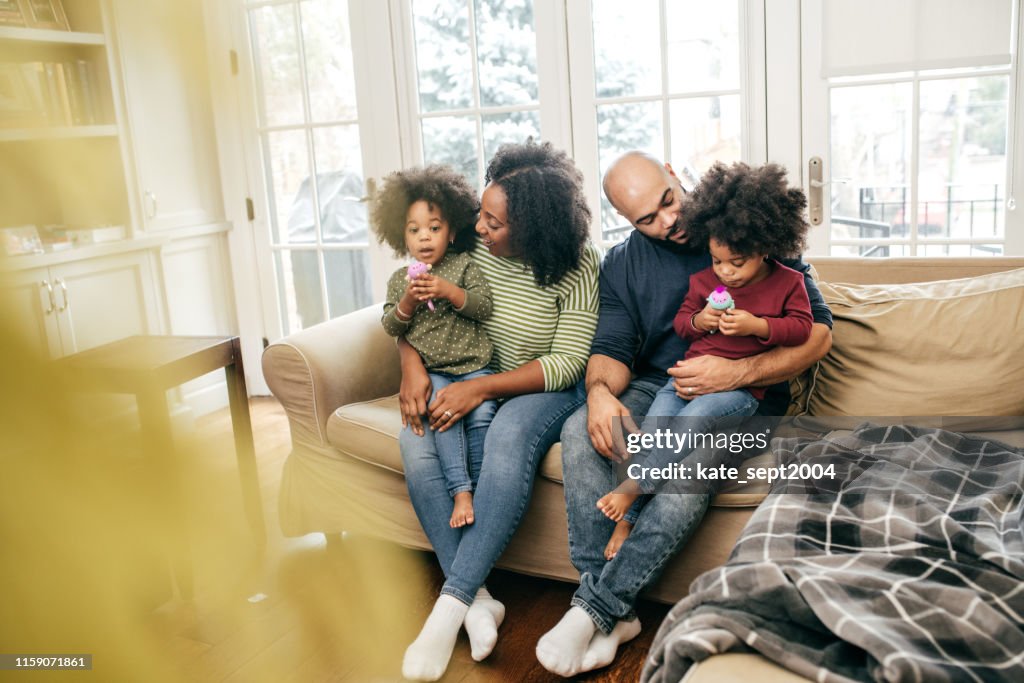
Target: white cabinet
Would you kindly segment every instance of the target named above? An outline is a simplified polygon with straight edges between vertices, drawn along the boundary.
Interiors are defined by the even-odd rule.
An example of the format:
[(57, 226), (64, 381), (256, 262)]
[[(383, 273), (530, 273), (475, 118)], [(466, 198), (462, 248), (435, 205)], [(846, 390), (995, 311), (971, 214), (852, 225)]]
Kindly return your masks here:
[(157, 333), (158, 329), (159, 309), (152, 276), (151, 255), (150, 251), (136, 251), (97, 258), (74, 261), (4, 274), (3, 290), (11, 304), (23, 337), (32, 347), (45, 350), (54, 358), (91, 348), (132, 335)]
[(197, 0), (114, 0), (113, 10), (125, 91), (125, 107), (137, 183), (137, 199), (146, 231), (165, 230), (220, 222), (224, 219), (203, 27), (201, 6)]

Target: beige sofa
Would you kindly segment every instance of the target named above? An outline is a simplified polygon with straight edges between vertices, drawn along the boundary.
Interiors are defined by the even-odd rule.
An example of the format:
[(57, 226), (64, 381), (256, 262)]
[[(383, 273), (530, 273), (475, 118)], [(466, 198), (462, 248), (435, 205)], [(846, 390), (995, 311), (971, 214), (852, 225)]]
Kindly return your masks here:
[[(821, 287), (837, 318), (832, 352), (818, 368), (794, 384), (797, 396), (790, 410), (822, 414), (877, 415), (1024, 415), (1024, 354), (1016, 353), (1024, 341), (1024, 258), (984, 258), (856, 259), (820, 258), (813, 261)], [(430, 549), (407, 496), (397, 441), (400, 422), (396, 394), (400, 378), (396, 347), (379, 326), (380, 306), (372, 306), (289, 336), (267, 347), (262, 364), (268, 384), (287, 412), (294, 446), (284, 469), (279, 502), (280, 521), (285, 535), (349, 530), (373, 535), (415, 548)], [(527, 515), (497, 566), (529, 574), (575, 582), (578, 577), (569, 560), (559, 445), (554, 446), (542, 463)], [(724, 563), (737, 536), (765, 492), (735, 488), (719, 494), (698, 531), (647, 593), (650, 598), (673, 603), (686, 594), (690, 582), (699, 574)], [(708, 661), (715, 680), (723, 680), (731, 665)], [(971, 277), (964, 281), (893, 287), (873, 286), (937, 281)], [(727, 655), (713, 660), (736, 658), (745, 670), (750, 656)], [(1021, 442), (1020, 434), (1000, 434), (1000, 438)]]

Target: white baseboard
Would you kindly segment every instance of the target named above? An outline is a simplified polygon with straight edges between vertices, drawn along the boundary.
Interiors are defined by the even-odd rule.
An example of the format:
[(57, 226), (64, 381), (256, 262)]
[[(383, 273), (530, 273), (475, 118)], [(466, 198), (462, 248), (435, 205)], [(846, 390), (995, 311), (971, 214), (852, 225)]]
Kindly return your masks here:
[(205, 415), (228, 406), (229, 404), (226, 379), (200, 388), (182, 395), (184, 402), (196, 417)]

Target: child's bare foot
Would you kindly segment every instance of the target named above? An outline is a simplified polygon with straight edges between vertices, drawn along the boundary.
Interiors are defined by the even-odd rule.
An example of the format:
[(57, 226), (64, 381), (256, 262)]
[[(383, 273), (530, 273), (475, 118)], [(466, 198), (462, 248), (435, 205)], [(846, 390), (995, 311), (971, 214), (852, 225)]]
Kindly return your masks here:
[(623, 519), (618, 521), (611, 537), (605, 549), (604, 554), (605, 559), (610, 561), (614, 558), (633, 528), (633, 524)]
[(450, 521), (451, 528), (458, 528), (474, 523), (474, 514), (472, 496), (471, 492), (465, 491), (454, 494), (454, 509)]
[(626, 480), (613, 491), (598, 500), (596, 506), (611, 520), (619, 522), (632, 504), (641, 494), (638, 484), (632, 480)]

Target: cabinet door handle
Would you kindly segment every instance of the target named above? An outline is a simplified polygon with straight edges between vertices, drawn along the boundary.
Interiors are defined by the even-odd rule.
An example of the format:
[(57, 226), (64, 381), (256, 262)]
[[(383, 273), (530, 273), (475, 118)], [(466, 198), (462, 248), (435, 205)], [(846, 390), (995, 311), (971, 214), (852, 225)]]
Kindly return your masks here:
[(45, 315), (49, 315), (53, 313), (56, 307), (55, 298), (53, 288), (50, 282), (46, 280), (40, 282), (40, 287), (47, 290), (49, 306), (44, 312)]
[(158, 207), (158, 203), (157, 198), (154, 192), (148, 190), (144, 193), (148, 200), (147, 205), (147, 218), (152, 219), (157, 215)]
[(63, 312), (68, 309), (69, 303), (68, 296), (68, 292), (66, 284), (63, 278), (57, 278), (56, 282), (57, 282), (61, 290), (62, 296), (62, 305), (57, 309), (58, 313)]

